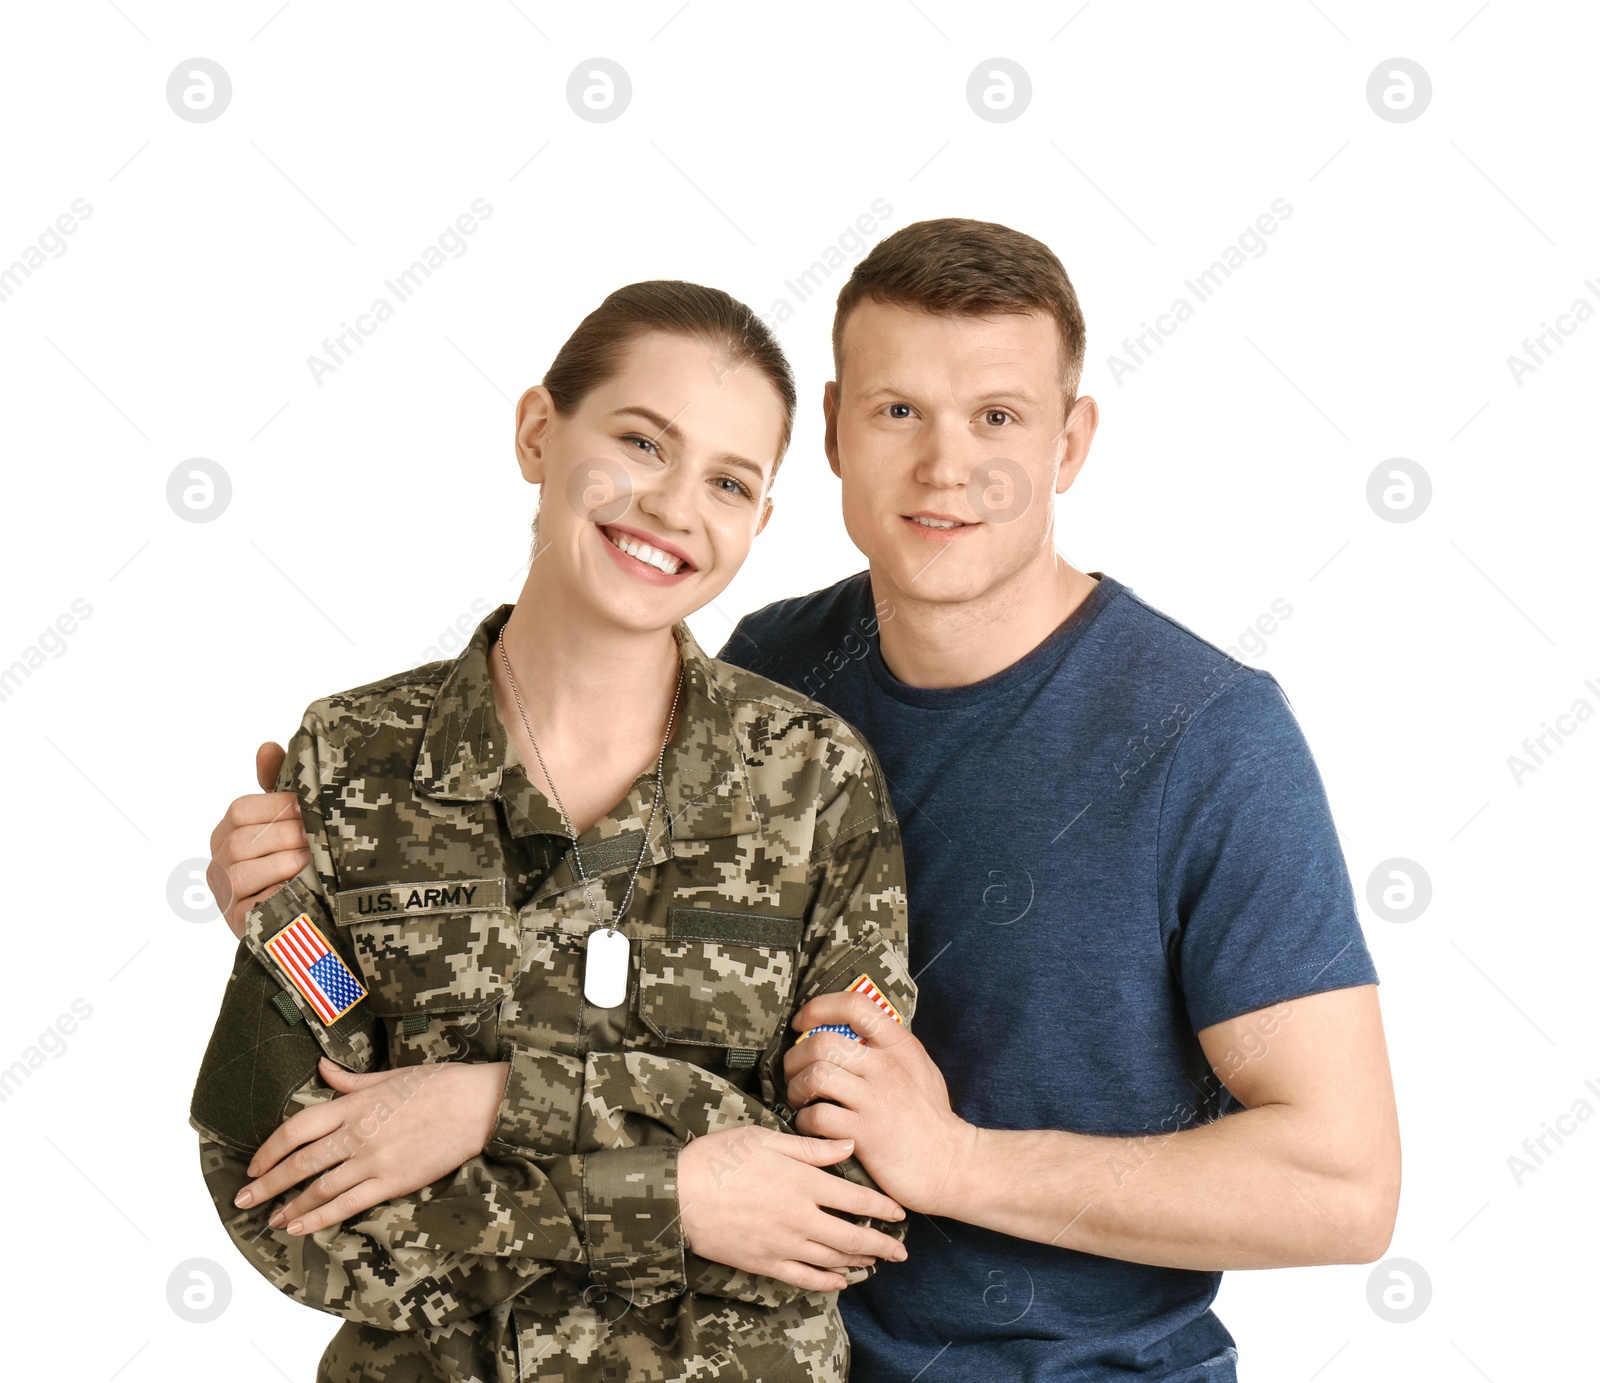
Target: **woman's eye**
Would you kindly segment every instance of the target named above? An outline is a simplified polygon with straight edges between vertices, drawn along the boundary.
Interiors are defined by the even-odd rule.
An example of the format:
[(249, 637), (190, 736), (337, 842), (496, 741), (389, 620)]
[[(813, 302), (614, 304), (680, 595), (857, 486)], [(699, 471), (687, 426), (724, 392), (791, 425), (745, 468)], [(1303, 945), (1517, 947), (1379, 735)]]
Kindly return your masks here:
[(651, 455), (659, 454), (656, 443), (651, 439), (635, 434), (630, 434), (623, 437), (622, 440), (633, 445)]
[(729, 476), (719, 476), (712, 482), (719, 487), (726, 486), (730, 488), (723, 489), (723, 493), (731, 495), (738, 495), (748, 497), (751, 493), (747, 486), (733, 477)]
[(891, 417), (898, 419), (908, 418), (911, 414), (911, 406), (901, 403), (890, 404), (888, 410)]
[(1009, 421), (1010, 415), (1002, 409), (991, 409), (986, 412), (985, 417), (987, 422), (993, 426), (1002, 426)]

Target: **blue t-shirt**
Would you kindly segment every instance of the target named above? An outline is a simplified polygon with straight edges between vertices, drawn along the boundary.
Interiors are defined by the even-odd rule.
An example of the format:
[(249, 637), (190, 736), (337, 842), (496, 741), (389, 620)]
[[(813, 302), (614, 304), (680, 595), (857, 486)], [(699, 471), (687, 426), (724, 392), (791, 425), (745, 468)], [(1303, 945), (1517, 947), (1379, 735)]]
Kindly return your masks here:
[[(1240, 664), (1107, 576), (1054, 633), (1016, 663), (981, 682), (941, 690), (904, 685), (882, 662), (876, 629), (893, 611), (875, 609), (867, 573), (819, 592), (770, 605), (741, 621), (720, 656), (818, 700), (860, 730), (879, 756), (902, 827), (909, 889), (910, 962), (920, 990), (913, 1028), (945, 1076), (956, 1112), (980, 1126), (1158, 1138), (1238, 1108), (1209, 1067), (1195, 1033), (1214, 1023), (1312, 993), (1376, 982), (1323, 786), (1300, 729), (1273, 676)], [(855, 1383), (964, 1380), (1235, 1380), (1233, 1339), (1210, 1309), (1222, 1274), (1142, 1265), (1018, 1239), (953, 1220), (911, 1215), (905, 1263), (882, 1264), (872, 1278), (841, 1293)], [(1138, 1152), (1107, 1167), (1107, 1180), (1136, 1173)]]

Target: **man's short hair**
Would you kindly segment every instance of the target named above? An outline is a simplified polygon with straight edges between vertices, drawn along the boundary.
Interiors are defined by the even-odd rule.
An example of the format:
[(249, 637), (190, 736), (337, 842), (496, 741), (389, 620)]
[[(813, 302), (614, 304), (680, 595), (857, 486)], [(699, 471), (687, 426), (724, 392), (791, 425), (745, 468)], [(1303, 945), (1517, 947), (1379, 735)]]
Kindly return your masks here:
[(1057, 322), (1061, 349), (1061, 371), (1065, 402), (1069, 407), (1076, 398), (1085, 355), (1086, 333), (1083, 315), (1068, 275), (1056, 255), (1039, 240), (1003, 225), (962, 218), (942, 218), (913, 223), (883, 239), (857, 265), (838, 296), (832, 336), (836, 380), (841, 378), (846, 318), (865, 299), (946, 316), (986, 316), (1002, 313), (1050, 312)]

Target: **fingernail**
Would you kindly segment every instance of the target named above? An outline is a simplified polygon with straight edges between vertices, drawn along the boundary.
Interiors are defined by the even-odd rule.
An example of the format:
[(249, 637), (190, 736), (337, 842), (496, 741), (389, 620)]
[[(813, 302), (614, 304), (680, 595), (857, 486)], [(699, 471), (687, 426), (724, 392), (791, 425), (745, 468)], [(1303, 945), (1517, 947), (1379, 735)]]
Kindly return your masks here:
[(240, 1191), (234, 1199), (234, 1204), (238, 1207), (242, 1208), (250, 1205), (254, 1202), (254, 1197), (251, 1191), (247, 1188)]
[(278, 1228), (282, 1226), (285, 1216), (284, 1210), (280, 1208), (279, 1210), (275, 1211), (269, 1219), (268, 1223), (270, 1228)]
[(297, 1235), (303, 1232), (303, 1220), (296, 1219), (286, 1227), (291, 1235)]

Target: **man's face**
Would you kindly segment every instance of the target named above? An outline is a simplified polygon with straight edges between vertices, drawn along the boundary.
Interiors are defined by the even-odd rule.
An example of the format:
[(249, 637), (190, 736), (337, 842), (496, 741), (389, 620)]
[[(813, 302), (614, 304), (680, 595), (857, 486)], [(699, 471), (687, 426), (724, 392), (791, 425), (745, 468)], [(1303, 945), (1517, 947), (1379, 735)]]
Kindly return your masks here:
[(975, 600), (1005, 585), (1051, 548), (1054, 493), (1069, 486), (1083, 455), (1062, 466), (1067, 440), (1058, 327), (1051, 313), (1005, 314), (985, 318), (941, 316), (868, 300), (850, 311), (843, 334), (841, 380), (829, 385), (825, 403), (829, 460), (842, 482), (843, 515), (850, 537), (870, 562), (875, 581), (907, 600), (953, 603)]

